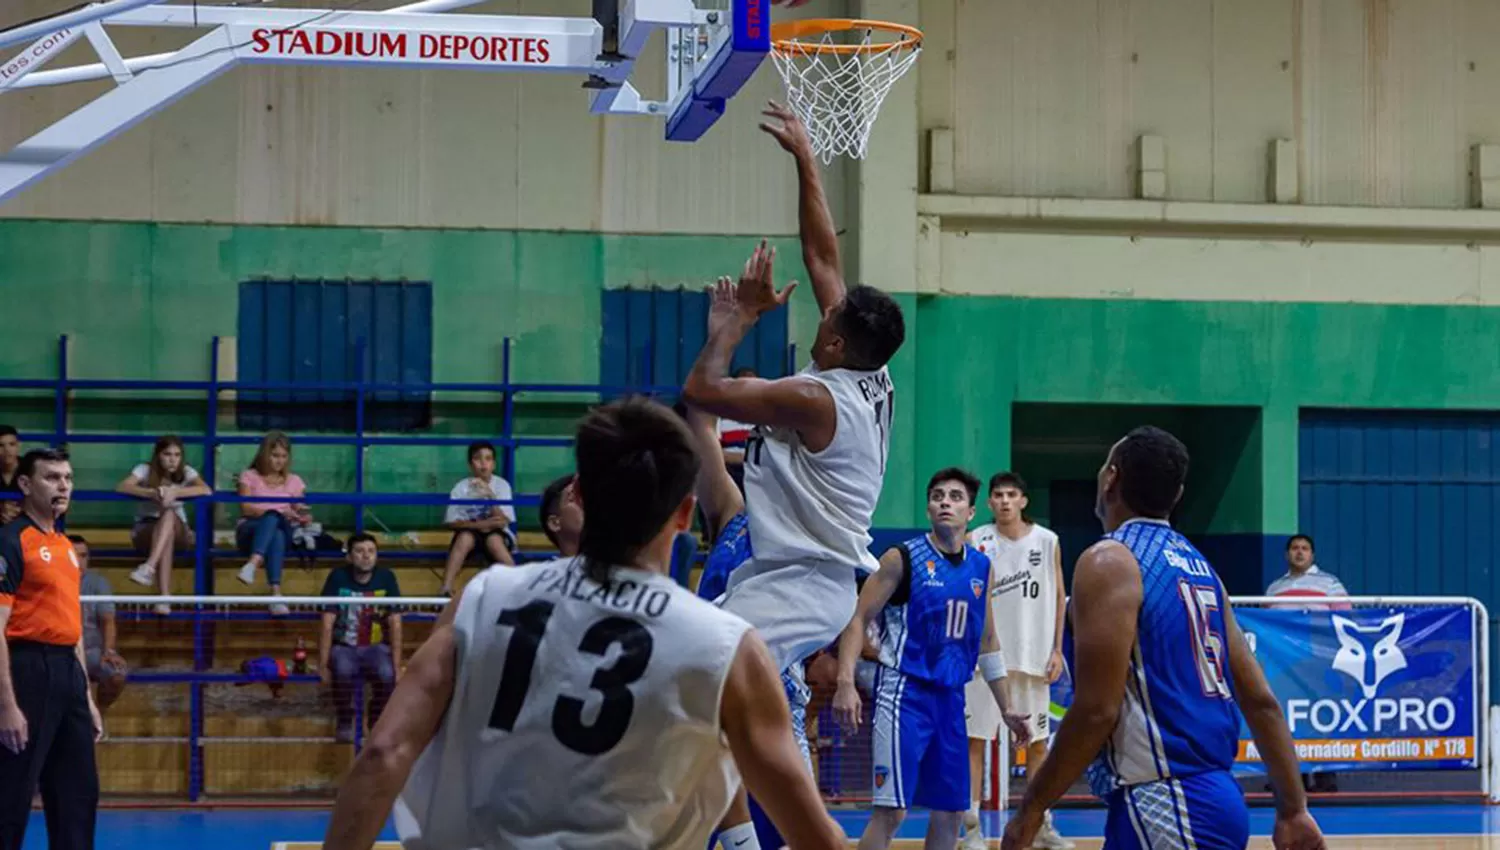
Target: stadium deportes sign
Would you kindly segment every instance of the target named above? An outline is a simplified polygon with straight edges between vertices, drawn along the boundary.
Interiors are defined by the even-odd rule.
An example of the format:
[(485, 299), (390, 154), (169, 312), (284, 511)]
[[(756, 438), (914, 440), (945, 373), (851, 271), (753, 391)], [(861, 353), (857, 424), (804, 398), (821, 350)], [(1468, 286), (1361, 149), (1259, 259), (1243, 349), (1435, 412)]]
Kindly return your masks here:
[(302, 27), (289, 29), (243, 28), (234, 37), (241, 56), (249, 60), (389, 64), (412, 64), (498, 67), (513, 66), (548, 66), (561, 64), (570, 54), (568, 37), (558, 38), (544, 34), (525, 34), (433, 32), (326, 27)]
[[(1463, 604), (1326, 611), (1283, 608), (1236, 608), (1236, 616), (1282, 705), (1302, 762), (1327, 770), (1472, 769), (1478, 766), (1479, 687), (1475, 614)], [(1255, 773), (1263, 769), (1248, 730), (1242, 724), (1238, 771)]]

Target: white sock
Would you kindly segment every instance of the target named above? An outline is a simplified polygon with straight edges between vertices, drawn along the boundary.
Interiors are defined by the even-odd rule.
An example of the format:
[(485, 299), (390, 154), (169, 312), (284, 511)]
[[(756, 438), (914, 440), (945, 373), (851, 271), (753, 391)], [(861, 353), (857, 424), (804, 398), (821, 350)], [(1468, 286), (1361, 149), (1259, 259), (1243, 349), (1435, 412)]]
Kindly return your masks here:
[(979, 802), (974, 800), (965, 815), (963, 821), (966, 828), (972, 828), (979, 824)]
[(760, 850), (757, 838), (752, 821), (735, 826), (720, 831), (719, 841), (723, 850)]

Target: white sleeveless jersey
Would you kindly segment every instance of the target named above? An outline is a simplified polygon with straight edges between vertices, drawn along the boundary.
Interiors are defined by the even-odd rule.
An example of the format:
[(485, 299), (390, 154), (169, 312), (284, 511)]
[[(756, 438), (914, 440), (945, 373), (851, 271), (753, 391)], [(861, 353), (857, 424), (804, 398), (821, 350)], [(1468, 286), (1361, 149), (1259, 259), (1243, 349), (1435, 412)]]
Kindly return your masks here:
[(581, 560), (567, 559), (512, 568), (492, 568), (468, 583), (456, 613), (457, 663), (455, 691), (438, 733), (419, 759), (394, 811), (396, 828), (406, 850), (500, 850), (504, 848), (704, 848), (741, 782), (719, 725), (720, 695), (748, 623), (699, 599), (664, 575), (618, 568), (610, 585), (601, 587), (583, 575)]
[(870, 551), (870, 527), (883, 484), (893, 413), (893, 388), (887, 368), (870, 372), (841, 369), (820, 370), (811, 365), (799, 374), (826, 385), (835, 403), (837, 420), (833, 441), (819, 453), (807, 449), (794, 429), (757, 426), (745, 449), (745, 494), (754, 562), (743, 572), (756, 573), (775, 566), (804, 565), (826, 562), (875, 570), (879, 564)]
[(1058, 538), (1054, 532), (1035, 524), (1026, 535), (1016, 541), (1006, 537), (991, 523), (974, 530), (969, 536), (969, 543), (989, 557), (991, 568), (990, 584), (991, 612), (1010, 672), (1018, 672), (1033, 676), (1043, 676), (1053, 647), (1057, 615), (1055, 560), (1058, 552)]

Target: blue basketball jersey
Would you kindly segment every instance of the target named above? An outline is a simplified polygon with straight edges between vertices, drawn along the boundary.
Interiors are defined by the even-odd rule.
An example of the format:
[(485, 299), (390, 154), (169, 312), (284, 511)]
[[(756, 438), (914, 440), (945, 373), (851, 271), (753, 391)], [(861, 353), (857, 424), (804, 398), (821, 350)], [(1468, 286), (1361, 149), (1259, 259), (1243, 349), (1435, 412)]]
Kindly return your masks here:
[[(1237, 753), (1240, 720), (1230, 684), (1223, 610), (1227, 602), (1215, 571), (1191, 543), (1164, 521), (1132, 519), (1107, 537), (1127, 546), (1140, 564), (1143, 595), (1122, 708), (1117, 724), (1088, 775), (1093, 792), (1103, 797), (1122, 787), (1231, 769)], [(1064, 653), (1071, 669), (1073, 661), (1072, 622), (1066, 624)]]
[(966, 544), (960, 554), (946, 555), (938, 551), (925, 534), (897, 545), (905, 565), (902, 583), (883, 612), (881, 620), (880, 663), (905, 674), (940, 685), (962, 687), (973, 677), (983, 632), (990, 567), (988, 557)]

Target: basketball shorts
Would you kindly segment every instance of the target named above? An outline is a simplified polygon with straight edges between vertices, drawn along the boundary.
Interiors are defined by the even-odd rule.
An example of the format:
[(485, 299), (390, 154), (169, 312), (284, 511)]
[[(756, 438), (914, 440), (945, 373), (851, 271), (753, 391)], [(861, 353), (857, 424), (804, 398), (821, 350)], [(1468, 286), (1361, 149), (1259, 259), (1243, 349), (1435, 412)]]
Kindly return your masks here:
[(1201, 850), (1245, 850), (1249, 836), (1249, 813), (1240, 787), (1228, 771), (1216, 771), (1181, 778), (1132, 786), (1110, 794), (1104, 846), (1105, 850), (1158, 850), (1165, 847), (1195, 847)]
[(742, 578), (733, 575), (721, 606), (749, 622), (765, 642), (779, 668), (784, 670), (837, 640), (854, 613), (857, 596), (854, 567), (825, 563), (811, 566), (795, 565), (769, 567)]
[(964, 690), (933, 684), (882, 666), (877, 672), (874, 716), (871, 729), (873, 756), (873, 805), (905, 809), (921, 806), (935, 811), (961, 812), (970, 807), (968, 747), (964, 716)]
[(706, 559), (697, 590), (697, 595), (712, 602), (724, 594), (731, 574), (751, 558), (750, 538), (748, 532), (748, 515), (742, 510), (728, 521), (716, 539)]
[(977, 671), (965, 687), (966, 730), (968, 738), (992, 741), (996, 739), (998, 730), (1003, 721), (1001, 713), (988, 685)]
[(1050, 707), (1051, 703), (1050, 686), (1044, 677), (1034, 676), (1020, 672), (1011, 672), (1002, 683), (1013, 713), (1022, 714), (1026, 717), (1031, 741), (1046, 741), (1050, 734)]

